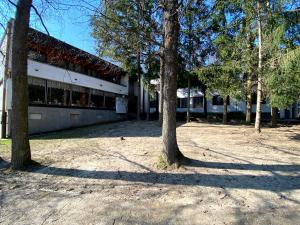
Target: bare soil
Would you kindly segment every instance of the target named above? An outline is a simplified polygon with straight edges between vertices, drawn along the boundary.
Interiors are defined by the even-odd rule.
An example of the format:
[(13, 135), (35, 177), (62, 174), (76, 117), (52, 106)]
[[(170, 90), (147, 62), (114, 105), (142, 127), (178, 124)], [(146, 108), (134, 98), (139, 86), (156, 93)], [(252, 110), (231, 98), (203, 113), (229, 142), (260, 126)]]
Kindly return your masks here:
[(186, 156), (192, 159), (192, 163), (175, 170), (161, 170), (156, 167), (160, 153), (162, 144), (160, 127), (154, 122), (136, 122), (128, 121), (118, 123), (82, 128), (31, 138), (32, 158), (41, 164), (25, 171), (15, 172), (9, 169), (9, 152), (1, 144), (0, 158), (0, 224), (55, 224), (59, 225), (74, 224), (223, 224), (276, 224), (281, 225), (300, 224), (300, 126), (290, 126), (273, 129), (265, 127), (258, 136), (250, 126), (199, 123), (179, 124), (177, 131), (179, 147)]

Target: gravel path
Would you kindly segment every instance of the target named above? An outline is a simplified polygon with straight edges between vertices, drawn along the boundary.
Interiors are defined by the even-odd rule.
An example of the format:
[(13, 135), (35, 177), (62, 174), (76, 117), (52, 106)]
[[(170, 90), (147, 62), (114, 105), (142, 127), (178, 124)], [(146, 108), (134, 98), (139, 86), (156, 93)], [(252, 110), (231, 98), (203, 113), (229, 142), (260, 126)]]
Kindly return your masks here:
[(31, 140), (32, 156), (41, 165), (22, 172), (15, 172), (8, 169), (9, 153), (0, 150), (0, 155), (4, 160), (0, 161), (0, 224), (55, 224), (60, 225), (73, 224), (224, 224), (276, 224), (280, 225), (300, 224), (300, 126), (281, 127), (276, 129), (264, 128), (261, 135), (255, 134), (252, 127), (237, 125), (228, 125), (200, 123), (179, 124), (177, 131), (179, 147), (186, 156), (192, 159), (192, 164), (184, 166), (176, 170), (158, 170), (156, 166), (161, 148), (161, 131), (155, 122), (139, 122), (127, 121), (105, 125), (101, 125), (61, 132), (40, 137), (35, 137)]

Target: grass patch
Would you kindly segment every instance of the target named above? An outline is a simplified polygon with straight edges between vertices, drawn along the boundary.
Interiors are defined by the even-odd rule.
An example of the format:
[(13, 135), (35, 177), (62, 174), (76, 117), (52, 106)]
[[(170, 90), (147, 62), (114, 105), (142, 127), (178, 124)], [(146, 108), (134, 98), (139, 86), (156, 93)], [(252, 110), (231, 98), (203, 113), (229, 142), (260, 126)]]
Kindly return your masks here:
[(3, 153), (8, 153), (10, 149), (11, 144), (11, 140), (9, 139), (0, 139), (0, 152)]

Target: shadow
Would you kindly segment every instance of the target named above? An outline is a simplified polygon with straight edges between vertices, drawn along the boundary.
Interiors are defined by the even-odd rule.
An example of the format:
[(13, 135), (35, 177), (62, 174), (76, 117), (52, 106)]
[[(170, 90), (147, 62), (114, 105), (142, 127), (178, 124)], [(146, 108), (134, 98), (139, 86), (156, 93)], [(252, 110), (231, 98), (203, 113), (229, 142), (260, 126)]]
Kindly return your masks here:
[[(197, 186), (228, 188), (250, 189), (263, 190), (267, 190), (275, 192), (279, 192), (298, 189), (300, 188), (300, 176), (282, 175), (262, 175), (258, 176), (252, 175), (218, 175), (214, 174), (186, 173), (152, 172), (140, 172), (118, 171), (92, 171), (77, 169), (49, 167), (47, 166), (34, 166), (27, 169), (28, 172), (58, 176), (73, 177), (88, 179), (115, 180), (133, 182), (137, 182), (157, 184)], [(280, 167), (286, 170), (298, 170), (300, 167)], [(218, 168), (222, 167), (232, 168), (228, 165), (223, 165), (217, 166), (217, 164), (213, 164), (211, 165)], [(254, 166), (253, 167), (249, 166), (249, 168), (254, 168), (259, 169)]]
[(300, 141), (300, 134), (296, 134), (291, 137), (290, 138), (291, 140)]
[[(123, 122), (114, 123), (108, 124), (101, 124), (88, 126), (79, 128), (75, 128), (59, 131), (50, 132), (36, 135), (31, 135), (30, 140), (40, 140), (61, 139), (71, 139), (80, 138), (85, 139), (101, 137), (125, 137), (123, 138), (130, 137), (160, 137), (162, 128), (159, 126), (157, 121), (125, 121)], [(182, 124), (178, 124), (179, 126)]]
[(0, 169), (5, 169), (10, 167), (10, 163), (0, 157)]
[(191, 159), (191, 163), (190, 164), (186, 164), (186, 166), (195, 167), (211, 168), (216, 169), (226, 169), (243, 170), (247, 170), (266, 171), (271, 171), (292, 172), (300, 172), (300, 165), (288, 165), (276, 164), (266, 165), (250, 164), (230, 163), (210, 162), (203, 161)]

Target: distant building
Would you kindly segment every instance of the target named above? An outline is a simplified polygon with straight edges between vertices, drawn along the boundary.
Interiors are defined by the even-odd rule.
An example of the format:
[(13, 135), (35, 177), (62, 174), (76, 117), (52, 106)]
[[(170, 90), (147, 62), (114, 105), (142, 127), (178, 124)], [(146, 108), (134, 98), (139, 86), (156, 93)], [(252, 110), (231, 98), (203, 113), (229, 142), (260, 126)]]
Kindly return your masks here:
[[(102, 59), (52, 37), (30, 28), (28, 38), (28, 81), (29, 103), (29, 132), (30, 134), (57, 130), (103, 122), (114, 121), (124, 118), (127, 112), (129, 85), (129, 79), (127, 74), (119, 67)], [(0, 42), (1, 51), (0, 60), (0, 98), (1, 114), (4, 113), (8, 115), (6, 121), (7, 131), (7, 135), (10, 135), (11, 97), (13, 91), (19, 90), (12, 90), (11, 73), (11, 53), (13, 26), (13, 22), (11, 20), (4, 36)]]
[[(200, 88), (191, 88), (190, 97), (190, 112), (196, 116), (200, 116), (205, 113), (205, 107), (208, 114), (223, 114), (223, 99), (217, 92), (213, 93), (208, 93), (206, 97)], [(299, 119), (300, 113), (300, 100), (285, 109), (280, 109), (278, 114), (278, 118), (283, 119)], [(178, 88), (177, 91), (177, 108), (176, 110), (178, 114), (184, 113), (187, 111), (188, 97), (188, 88)], [(227, 100), (228, 108), (228, 113), (241, 113), (246, 114), (246, 102), (244, 101), (234, 99), (229, 97)], [(147, 98), (148, 94), (143, 94), (144, 98), (142, 98), (146, 107), (142, 108), (144, 113), (148, 112), (147, 111), (148, 103), (148, 99), (150, 99), (150, 113), (154, 113), (157, 112), (158, 101), (159, 97), (153, 98)], [(263, 99), (262, 104), (262, 119), (266, 121), (271, 118), (271, 108), (266, 99)], [(255, 90), (252, 95), (252, 113), (254, 118), (256, 111), (256, 95)], [(159, 86), (159, 80), (153, 80), (151, 84)], [(146, 92), (144, 89), (141, 93)], [(156, 90), (160, 90), (157, 87)]]

